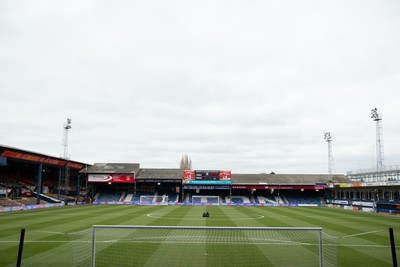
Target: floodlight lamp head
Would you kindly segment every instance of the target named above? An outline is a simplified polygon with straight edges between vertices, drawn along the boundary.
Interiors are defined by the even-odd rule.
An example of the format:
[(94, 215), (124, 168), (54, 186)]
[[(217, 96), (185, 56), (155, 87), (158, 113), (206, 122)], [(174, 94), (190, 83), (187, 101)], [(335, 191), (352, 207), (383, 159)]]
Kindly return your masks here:
[(326, 132), (325, 131), (324, 136), (325, 141), (329, 142), (332, 141), (332, 137), (330, 133), (331, 132)]
[(377, 108), (375, 108), (371, 110), (371, 118), (375, 121), (382, 119), (380, 118), (380, 114), (378, 113)]
[(68, 123), (64, 124), (64, 129), (68, 130), (72, 128), (71, 125), (71, 119), (69, 118), (67, 118), (67, 122)]

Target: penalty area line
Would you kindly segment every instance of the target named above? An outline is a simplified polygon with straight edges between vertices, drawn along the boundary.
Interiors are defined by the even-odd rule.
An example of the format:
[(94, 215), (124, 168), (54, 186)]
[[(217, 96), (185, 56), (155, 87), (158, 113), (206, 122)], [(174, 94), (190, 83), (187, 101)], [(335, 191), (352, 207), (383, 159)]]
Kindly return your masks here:
[[(160, 214), (149, 213), (151, 214), (146, 214), (147, 217), (152, 218), (159, 219), (178, 220), (198, 220), (202, 218), (201, 215), (197, 216), (189, 216), (191, 217), (183, 216), (173, 216), (175, 217), (168, 216), (158, 215)], [(255, 217), (240, 217), (234, 218), (236, 217), (224, 218), (215, 218), (218, 217), (225, 217), (225, 215), (210, 215), (210, 217), (206, 217), (207, 220), (215, 220), (219, 221), (224, 220), (228, 220), (232, 221), (232, 220), (236, 221), (241, 220), (257, 220), (265, 218), (265, 216), (263, 215), (259, 215)]]

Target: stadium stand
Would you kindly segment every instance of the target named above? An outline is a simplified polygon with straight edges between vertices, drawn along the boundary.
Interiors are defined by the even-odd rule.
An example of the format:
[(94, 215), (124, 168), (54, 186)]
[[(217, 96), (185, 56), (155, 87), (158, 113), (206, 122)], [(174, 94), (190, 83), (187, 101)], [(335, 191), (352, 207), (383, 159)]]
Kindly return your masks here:
[(310, 192), (306, 192), (302, 191), (298, 192), (294, 191), (287, 191), (283, 196), (286, 200), (287, 204), (317, 204), (315, 205), (321, 204), (321, 198), (322, 198), (321, 194), (316, 194), (319, 192), (313, 192), (315, 191)]
[[(346, 207), (355, 206), (370, 210), (375, 205), (386, 205), (385, 209), (395, 209), (400, 202), (400, 192), (399, 177), (389, 177), (387, 181), (380, 181), (379, 186), (367, 185), (363, 187), (362, 180), (353, 182), (345, 175), (307, 174), (277, 174), (273, 172), (256, 174), (229, 174), (229, 178), (216, 183), (198, 182), (194, 183), (184, 180), (182, 170), (178, 169), (156, 169), (140, 168), (140, 163), (97, 163), (91, 166), (84, 163), (70, 161), (37, 153), (4, 146), (0, 146), (0, 155), (7, 160), (0, 167), (0, 183), (5, 189), (7, 193), (4, 197), (4, 189), (0, 198), (7, 198), (11, 201), (4, 200), (4, 205), (25, 204), (13, 202), (34, 195), (35, 190), (41, 190), (40, 201), (48, 202), (43, 195), (53, 199), (57, 198), (66, 202), (90, 199), (87, 203), (92, 203), (93, 200), (131, 204), (139, 203), (141, 195), (153, 195), (155, 200), (163, 196), (168, 197), (168, 203), (190, 204), (193, 200), (192, 196), (204, 196), (197, 200), (202, 203), (213, 202), (216, 198), (206, 196), (219, 196), (219, 204), (227, 204), (244, 205), (248, 204), (281, 205), (322, 205)], [(131, 174), (135, 178), (125, 182), (109, 182), (89, 181), (89, 175), (97, 175), (105, 177)], [(64, 174), (60, 175), (63, 165), (72, 163), (70, 182), (65, 187)], [(21, 201), (30, 204), (35, 202), (35, 197)], [(38, 173), (38, 166), (43, 163), (43, 169)], [(41, 185), (37, 186), (41, 175)]]
[(134, 197), (134, 194), (130, 193), (128, 193), (124, 199), (124, 201), (128, 202), (133, 201)]
[(253, 203), (250, 200), (249, 196), (226, 196), (225, 199), (226, 199), (226, 203), (235, 203), (233, 204), (248, 203), (246, 204)]
[(94, 200), (101, 202), (118, 202), (120, 200), (121, 194), (122, 193), (114, 192), (110, 192), (106, 193), (99, 193), (96, 199)]
[(277, 204), (277, 202), (274, 197), (273, 200), (270, 195), (270, 197), (262, 196), (256, 196), (255, 198), (257, 199), (258, 203), (269, 204)]

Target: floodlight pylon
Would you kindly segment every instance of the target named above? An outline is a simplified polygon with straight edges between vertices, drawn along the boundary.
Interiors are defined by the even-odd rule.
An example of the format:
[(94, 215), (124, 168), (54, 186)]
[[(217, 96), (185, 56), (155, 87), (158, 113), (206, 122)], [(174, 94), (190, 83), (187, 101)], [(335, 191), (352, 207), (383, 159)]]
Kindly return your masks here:
[(332, 152), (332, 140), (333, 140), (330, 132), (325, 132), (324, 134), (324, 138), (325, 140), (328, 144), (328, 174), (330, 179), (332, 179), (333, 174), (333, 170), (334, 166)]
[(382, 128), (382, 114), (378, 112), (377, 108), (375, 108), (371, 110), (371, 117), (376, 123), (376, 170), (379, 171), (383, 171), (384, 169), (384, 151), (383, 147)]
[[(64, 129), (64, 141), (63, 139), (64, 153), (63, 158), (67, 160), (69, 159), (68, 148), (68, 133), (71, 128), (72, 128), (71, 125), (72, 120), (69, 118), (67, 118), (67, 120), (63, 127)], [(66, 195), (68, 195), (69, 187), (69, 179), (70, 181), (69, 169), (68, 164), (65, 165), (64, 182), (65, 190)]]

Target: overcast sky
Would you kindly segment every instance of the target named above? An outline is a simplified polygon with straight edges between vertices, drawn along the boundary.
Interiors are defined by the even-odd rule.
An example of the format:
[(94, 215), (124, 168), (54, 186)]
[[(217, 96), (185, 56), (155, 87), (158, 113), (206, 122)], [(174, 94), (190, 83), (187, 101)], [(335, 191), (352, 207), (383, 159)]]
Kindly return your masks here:
[(335, 172), (340, 173), (375, 166), (375, 123), (371, 118), (371, 109), (376, 107), (382, 116), (385, 165), (400, 165), (400, 1), (320, 1), (187, 1), (52, 1), (26, 1), (0, 0), (0, 144), (56, 156), (63, 155), (63, 126), (67, 118), (73, 119), (69, 136), (69, 152), (71, 159), (87, 163), (114, 162), (140, 163), (142, 168), (178, 168), (182, 155), (187, 153), (192, 160), (194, 169), (226, 169), (236, 173), (328, 173), (328, 146), (324, 139), (324, 132), (331, 132)]

